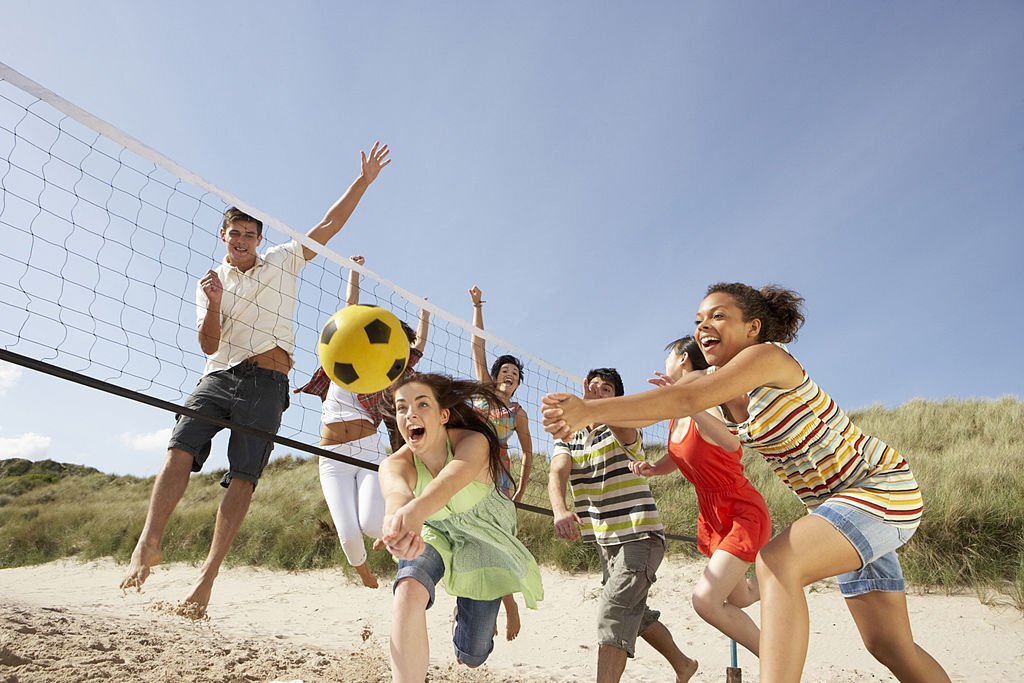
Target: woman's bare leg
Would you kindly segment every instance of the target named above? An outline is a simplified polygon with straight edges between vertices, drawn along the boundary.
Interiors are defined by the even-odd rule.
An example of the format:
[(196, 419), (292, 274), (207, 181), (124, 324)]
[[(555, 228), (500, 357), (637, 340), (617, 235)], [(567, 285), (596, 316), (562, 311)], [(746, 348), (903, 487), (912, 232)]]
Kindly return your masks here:
[(799, 683), (806, 657), (809, 633), (809, 619), (804, 587), (815, 581), (858, 569), (861, 565), (860, 557), (850, 542), (824, 518), (809, 515), (799, 519), (768, 543), (757, 556), (756, 569), (761, 597), (760, 683)]
[(723, 550), (715, 550), (695, 588), (692, 598), (693, 607), (698, 614), (703, 619), (756, 655), (759, 651), (758, 647), (760, 634), (759, 629), (751, 618), (729, 599), (735, 593), (739, 593), (736, 600), (741, 601), (749, 596), (745, 574), (751, 564)]
[(923, 649), (915, 643), (912, 634), (905, 593), (875, 591), (846, 599), (846, 602), (868, 651), (882, 664), (888, 668), (898, 680), (904, 683), (947, 683), (951, 680), (941, 666)]
[(418, 580), (407, 578), (399, 581), (395, 589), (392, 612), (391, 637), (390, 650), (392, 669), (392, 679), (394, 683), (422, 683), (426, 677), (429, 661), (429, 646), (426, 619), (426, 608), (429, 601), (429, 592)]

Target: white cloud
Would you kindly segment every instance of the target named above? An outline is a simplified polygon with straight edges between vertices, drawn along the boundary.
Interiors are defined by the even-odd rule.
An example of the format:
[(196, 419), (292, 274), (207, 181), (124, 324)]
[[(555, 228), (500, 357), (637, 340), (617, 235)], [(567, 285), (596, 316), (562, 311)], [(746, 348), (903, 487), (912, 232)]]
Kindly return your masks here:
[(18, 437), (0, 438), (0, 458), (22, 458), (35, 461), (46, 459), (49, 455), (49, 451), (52, 439), (48, 436), (29, 432)]
[(166, 449), (171, 434), (172, 428), (167, 428), (147, 433), (122, 433), (120, 436), (121, 443), (134, 450), (150, 452), (155, 451), (161, 451)]
[(12, 388), (19, 380), (23, 372), (20, 367), (9, 363), (0, 361), (0, 398), (5, 397), (8, 389)]

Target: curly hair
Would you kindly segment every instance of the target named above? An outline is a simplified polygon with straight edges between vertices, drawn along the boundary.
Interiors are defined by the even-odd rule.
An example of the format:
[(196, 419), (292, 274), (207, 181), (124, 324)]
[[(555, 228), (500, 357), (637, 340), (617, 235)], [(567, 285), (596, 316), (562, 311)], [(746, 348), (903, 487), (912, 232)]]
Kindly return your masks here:
[(797, 339), (797, 333), (804, 322), (803, 306), (804, 298), (794, 291), (772, 284), (766, 285), (759, 290), (742, 283), (717, 283), (708, 287), (706, 296), (715, 293), (728, 294), (734, 299), (741, 310), (745, 321), (759, 319), (762, 323), (758, 338), (760, 342), (769, 341), (788, 343)]

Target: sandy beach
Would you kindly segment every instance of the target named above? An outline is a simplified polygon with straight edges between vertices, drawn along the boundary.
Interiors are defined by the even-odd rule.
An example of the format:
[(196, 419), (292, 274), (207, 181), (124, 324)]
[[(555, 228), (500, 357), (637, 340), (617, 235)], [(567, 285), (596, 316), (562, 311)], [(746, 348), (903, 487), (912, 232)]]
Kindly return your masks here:
[[(157, 567), (141, 593), (122, 593), (117, 587), (124, 569), (110, 560), (86, 563), (67, 561), (0, 571), (0, 683), (65, 682), (93, 680), (164, 682), (177, 681), (390, 681), (387, 658), (390, 600), (389, 586), (374, 591), (357, 585), (337, 570), (291, 573), (228, 567), (220, 575), (206, 621), (192, 622), (161, 609), (182, 599), (197, 571), (187, 564)], [(523, 633), (511, 644), (500, 637), (486, 666), (473, 671), (455, 664), (450, 645), (450, 615), (455, 601), (439, 590), (437, 604), (428, 613), (432, 659), (430, 681), (592, 681), (595, 667), (594, 614), (601, 576), (594, 574), (567, 574), (544, 569), (546, 597), (539, 611), (523, 610)], [(953, 596), (915, 593), (908, 596), (916, 639), (946, 667), (955, 681), (1024, 681), (1024, 617), (1011, 607), (982, 605), (974, 594)], [(824, 582), (808, 589), (812, 634), (804, 681), (831, 682), (895, 680), (865, 652), (836, 588)], [(729, 660), (729, 641), (693, 614), (688, 597), (702, 564), (677, 556), (664, 563), (650, 599), (684, 651), (701, 662), (695, 681), (723, 681)], [(637, 657), (628, 663), (623, 681), (671, 681), (670, 671), (653, 649), (640, 642)], [(755, 657), (740, 651), (744, 682), (758, 680)]]

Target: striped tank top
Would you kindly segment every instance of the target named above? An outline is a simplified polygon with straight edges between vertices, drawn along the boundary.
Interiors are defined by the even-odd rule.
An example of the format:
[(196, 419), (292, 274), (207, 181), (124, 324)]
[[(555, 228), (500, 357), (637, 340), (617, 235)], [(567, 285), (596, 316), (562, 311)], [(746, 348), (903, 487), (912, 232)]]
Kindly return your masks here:
[[(830, 397), (811, 380), (801, 366), (803, 381), (792, 389), (760, 387), (749, 393), (748, 416), (747, 421), (726, 423), (744, 445), (759, 452), (785, 484), (811, 509), (827, 500), (844, 504), (875, 516), (894, 526), (913, 528), (920, 523), (923, 505), (920, 489), (906, 460), (894, 449), (876, 437), (865, 434)], [(789, 353), (784, 345), (776, 343), (779, 347)]]

